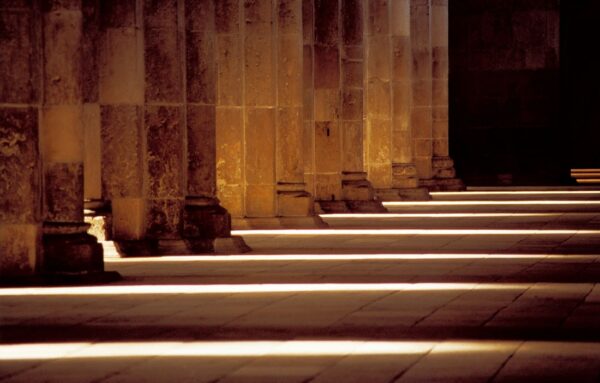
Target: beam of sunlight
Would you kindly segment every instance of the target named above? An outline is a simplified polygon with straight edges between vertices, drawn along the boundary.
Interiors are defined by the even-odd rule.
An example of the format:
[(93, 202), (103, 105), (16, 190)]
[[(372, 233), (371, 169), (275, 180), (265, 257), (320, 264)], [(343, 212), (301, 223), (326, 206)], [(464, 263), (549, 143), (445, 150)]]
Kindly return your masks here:
[(539, 206), (548, 205), (600, 205), (600, 200), (508, 200), (504, 201), (492, 200), (467, 200), (437, 201), (392, 201), (382, 202), (383, 206), (396, 207), (425, 206), (502, 206), (504, 205), (509, 206), (526, 205), (530, 206), (541, 205)]
[(542, 190), (538, 191), (530, 190), (516, 190), (508, 191), (490, 190), (488, 191), (463, 191), (453, 192), (449, 191), (437, 192), (429, 192), (433, 196), (458, 196), (481, 195), (487, 195), (491, 196), (498, 195), (600, 195), (600, 190)]
[(302, 357), (319, 356), (374, 355), (394, 355), (423, 354), (432, 351), (436, 353), (481, 352), (492, 352), (500, 350), (514, 343), (507, 341), (444, 341), (440, 342), (424, 341), (382, 341), (348, 340), (262, 340), (258, 341), (199, 341), (165, 342), (155, 341), (133, 342), (109, 342), (93, 343), (89, 342), (65, 343), (0, 344), (0, 361), (18, 361), (33, 360), (105, 358), (146, 357), (254, 357), (269, 356), (273, 357), (290, 356)]
[(355, 260), (359, 261), (380, 260), (462, 260), (497, 259), (537, 259), (542, 260), (546, 259), (550, 260), (555, 259), (586, 259), (595, 260), (599, 256), (589, 255), (565, 255), (543, 254), (286, 254), (284, 255), (277, 254), (273, 255), (210, 255), (194, 256), (188, 255), (176, 256), (117, 258), (109, 258), (105, 259), (105, 263), (131, 264), (140, 263), (168, 263), (191, 262), (261, 262), (284, 261), (346, 261)]
[(564, 235), (587, 234), (600, 234), (600, 230), (568, 230), (564, 229), (556, 230), (530, 229), (251, 229), (249, 230), (232, 230), (230, 234), (244, 236), (267, 235), (276, 235), (299, 236), (307, 235), (318, 236), (349, 235), (361, 236), (362, 235), (374, 236), (389, 235), (423, 235), (427, 236), (436, 235)]
[(489, 218), (512, 217), (556, 217), (564, 214), (562, 213), (333, 213), (329, 214), (320, 214), (319, 216), (323, 218), (390, 218), (388, 219), (395, 218)]
[(126, 295), (167, 294), (171, 295), (184, 294), (223, 294), (266, 293), (337, 292), (368, 292), (373, 291), (377, 292), (396, 291), (433, 291), (481, 289), (488, 290), (509, 290), (520, 289), (528, 285), (518, 284), (466, 283), (304, 283), (288, 284), (283, 283), (279, 284), (225, 284), (203, 285), (109, 285), (93, 286), (38, 287), (14, 288), (0, 288), (0, 296), (73, 296), (96, 295)]

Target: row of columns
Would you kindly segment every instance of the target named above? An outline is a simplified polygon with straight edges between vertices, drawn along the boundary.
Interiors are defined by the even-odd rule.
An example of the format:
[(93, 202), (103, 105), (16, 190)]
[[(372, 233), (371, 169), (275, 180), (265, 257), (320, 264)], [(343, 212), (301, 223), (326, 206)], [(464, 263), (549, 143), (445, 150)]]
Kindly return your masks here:
[(310, 226), (322, 224), (315, 212), (382, 211), (381, 199), (428, 198), (427, 190), (459, 187), (448, 154), (447, 125), (447, 3), (443, 0), (81, 0), (69, 1), (38, 1), (0, 4), (4, 26), (0, 86), (1, 150), (0, 272), (14, 274), (38, 271), (97, 271), (102, 269), (102, 250), (84, 222), (84, 196), (89, 215), (105, 215), (105, 227), (92, 232), (112, 238), (124, 254), (175, 254), (214, 251), (215, 246), (244, 251), (244, 244), (230, 236), (230, 213), (237, 227)]

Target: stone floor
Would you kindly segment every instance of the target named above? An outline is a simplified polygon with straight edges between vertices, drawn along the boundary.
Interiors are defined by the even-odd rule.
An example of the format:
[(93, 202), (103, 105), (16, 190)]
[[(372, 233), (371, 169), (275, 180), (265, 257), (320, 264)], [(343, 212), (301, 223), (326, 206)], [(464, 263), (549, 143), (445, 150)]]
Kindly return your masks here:
[(600, 256), (600, 191), (532, 193), (522, 190), (518, 193), (489, 193), (435, 194), (432, 202), (388, 204), (389, 215), (325, 215), (329, 230), (299, 231), (240, 231), (254, 252), (245, 255), (144, 258), (115, 258), (106, 242), (107, 269), (120, 271), (124, 281), (96, 287), (0, 288), (0, 378), (1, 382), (480, 382), (600, 382)]

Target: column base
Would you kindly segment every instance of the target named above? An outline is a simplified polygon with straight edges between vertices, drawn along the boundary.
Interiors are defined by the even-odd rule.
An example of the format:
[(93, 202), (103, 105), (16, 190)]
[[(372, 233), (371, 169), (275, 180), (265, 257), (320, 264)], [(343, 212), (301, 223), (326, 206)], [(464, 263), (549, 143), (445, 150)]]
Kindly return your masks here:
[(103, 249), (95, 237), (87, 233), (90, 225), (82, 222), (66, 223), (44, 223), (43, 228), (43, 235), (42, 242), (44, 251), (42, 261), (39, 270), (42, 274), (53, 274), (58, 273), (71, 274), (100, 273), (104, 271), (103, 253)]
[(318, 214), (329, 214), (352, 213), (374, 213), (387, 212), (387, 210), (379, 199), (374, 199), (370, 200), (354, 200), (332, 201), (315, 201), (315, 209)]
[(270, 229), (304, 229), (325, 228), (329, 226), (317, 215), (312, 216), (298, 217), (283, 217), (261, 218), (233, 218), (233, 226), (234, 230)]
[(428, 187), (430, 191), (460, 191), (465, 190), (465, 186), (461, 179), (456, 178), (456, 173), (453, 160), (447, 156), (441, 157), (433, 157), (432, 162), (433, 176), (434, 184)]
[(247, 253), (253, 250), (245, 243), (244, 239), (240, 236), (232, 236), (224, 238), (216, 238), (214, 242), (214, 254), (236, 254)]
[(376, 194), (379, 199), (383, 201), (401, 201), (405, 200), (410, 201), (421, 201), (430, 200), (429, 190), (426, 188), (394, 188), (390, 189), (376, 189)]

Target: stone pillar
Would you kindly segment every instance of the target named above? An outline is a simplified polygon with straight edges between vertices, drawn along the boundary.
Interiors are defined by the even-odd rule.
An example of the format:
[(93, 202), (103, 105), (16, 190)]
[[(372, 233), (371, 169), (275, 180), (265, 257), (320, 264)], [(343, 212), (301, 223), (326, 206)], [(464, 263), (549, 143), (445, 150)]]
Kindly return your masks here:
[(411, 122), (415, 162), (420, 185), (429, 188), (434, 186), (432, 167), (432, 73), (431, 36), (431, 0), (410, 0), (410, 29), (412, 60), (412, 91)]
[(277, 0), (275, 12), (276, 30), (276, 55), (275, 59), (276, 71), (276, 86), (277, 106), (275, 120), (276, 132), (276, 147), (277, 215), (284, 226), (290, 226), (320, 224), (320, 220), (314, 216), (313, 201), (311, 194), (306, 191), (306, 185), (304, 181), (304, 171), (303, 144), (304, 136), (303, 113), (303, 59), (302, 0)]
[(83, 219), (83, 145), (84, 141), (82, 79), (82, 9), (80, 1), (64, 3), (59, 1), (44, 2), (42, 11), (43, 35), (43, 105), (41, 113), (40, 135), (43, 164), (44, 202), (44, 235), (43, 239), (44, 255), (42, 269), (48, 272), (90, 272), (103, 271), (102, 247), (97, 243), (96, 238), (86, 233), (89, 226)]
[(315, 94), (314, 81), (314, 0), (302, 0), (303, 64), (302, 76), (303, 90), (303, 124), (304, 124), (303, 137), (304, 183), (305, 181), (307, 191), (316, 197), (315, 150), (315, 132), (314, 101)]
[(433, 150), (432, 169), (435, 182), (435, 190), (463, 190), (464, 186), (461, 180), (456, 178), (456, 174), (453, 162), (449, 155), (448, 130), (448, 18), (448, 0), (432, 0), (431, 15), (432, 71), (432, 118)]
[(315, 0), (313, 10), (314, 14), (313, 69), (314, 96), (312, 102), (315, 123), (314, 130), (314, 183), (315, 197), (319, 210), (327, 212), (367, 211), (384, 211), (383, 205), (376, 200), (372, 186), (367, 180), (362, 156), (364, 135), (362, 118), (363, 102), (363, 82), (362, 78), (364, 54), (362, 34), (363, 2), (359, 0), (337, 0), (333, 1)]
[(24, 4), (20, 6), (4, 2), (0, 6), (0, 15), (3, 31), (0, 35), (0, 207), (0, 277), (30, 275), (40, 268), (42, 258), (41, 243), (42, 234), (41, 213), (41, 177), (40, 158), (38, 148), (38, 116), (41, 100), (41, 79), (42, 73), (41, 60), (41, 29), (39, 8)]
[(187, 136), (187, 192), (183, 220), (183, 235), (191, 250), (201, 252), (208, 250), (234, 252), (249, 250), (240, 237), (231, 238), (231, 218), (227, 210), (220, 206), (219, 201), (216, 197), (216, 92), (217, 83), (216, 62), (215, 10), (213, 1), (200, 2), (192, 0), (185, 0), (185, 40), (186, 44), (185, 77)]

